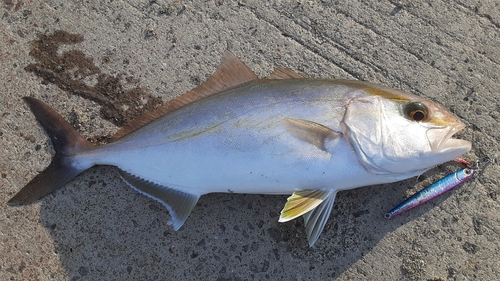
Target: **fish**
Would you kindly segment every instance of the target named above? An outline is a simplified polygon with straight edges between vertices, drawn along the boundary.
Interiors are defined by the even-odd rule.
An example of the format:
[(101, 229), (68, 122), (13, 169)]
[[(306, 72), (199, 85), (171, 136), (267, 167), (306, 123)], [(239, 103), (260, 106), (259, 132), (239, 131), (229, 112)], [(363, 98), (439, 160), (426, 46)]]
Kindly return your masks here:
[(134, 190), (161, 203), (169, 212), (173, 228), (177, 230), (183, 225), (201, 196), (210, 193), (232, 193), (289, 195), (280, 214), (279, 222), (285, 222), (303, 216), (309, 246), (313, 246), (318, 239), (330, 215), (337, 192), (365, 186), (395, 182), (419, 175), (436, 165), (449, 161), (469, 151), (472, 143), (452, 137), (466, 126), (462, 121), (439, 104), (405, 91), (358, 80), (312, 79), (285, 67), (277, 67), (267, 78), (259, 79), (256, 74), (230, 51), (226, 51), (218, 68), (209, 79), (194, 89), (139, 117), (117, 131), (107, 144), (95, 145), (79, 135), (73, 127), (45, 103), (33, 97), (23, 98), (50, 139), (55, 152), (50, 164), (21, 189), (7, 204), (14, 206), (28, 204), (40, 199), (64, 185), (86, 170), (96, 165), (116, 166), (124, 182)]
[(471, 168), (465, 168), (452, 173), (451, 173), (416, 193), (407, 199), (385, 214), (385, 218), (390, 219), (416, 207), (437, 197), (453, 189), (459, 185), (463, 183), (469, 179), (473, 176), (476, 170)]

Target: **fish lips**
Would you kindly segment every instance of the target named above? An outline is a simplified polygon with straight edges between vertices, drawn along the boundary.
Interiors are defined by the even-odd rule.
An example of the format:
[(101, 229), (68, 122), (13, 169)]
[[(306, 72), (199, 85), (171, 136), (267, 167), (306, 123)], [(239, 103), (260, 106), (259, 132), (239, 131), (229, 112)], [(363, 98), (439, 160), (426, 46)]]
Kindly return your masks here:
[(469, 152), (471, 148), (471, 143), (468, 141), (460, 139), (452, 138), (455, 134), (465, 128), (465, 124), (461, 122), (458, 124), (453, 125), (455, 126), (443, 127), (431, 128), (427, 130), (426, 135), (432, 152), (442, 154), (442, 153), (456, 155), (452, 158), (458, 157), (463, 154)]

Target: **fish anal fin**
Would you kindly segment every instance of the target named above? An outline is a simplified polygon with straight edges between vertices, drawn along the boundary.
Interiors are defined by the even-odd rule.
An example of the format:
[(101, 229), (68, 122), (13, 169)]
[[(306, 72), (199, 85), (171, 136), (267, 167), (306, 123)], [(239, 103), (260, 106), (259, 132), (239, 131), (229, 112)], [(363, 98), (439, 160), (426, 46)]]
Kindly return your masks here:
[(318, 239), (323, 230), (330, 215), (334, 202), (337, 190), (330, 190), (324, 201), (316, 208), (305, 214), (303, 216), (305, 224), (305, 228), (308, 241), (310, 247), (312, 247)]
[(131, 122), (120, 129), (109, 141), (113, 142), (131, 133), (161, 117), (190, 104), (205, 98), (228, 90), (254, 80), (258, 79), (255, 73), (231, 52), (226, 50), (219, 66), (215, 73), (205, 82), (188, 92), (176, 98), (157, 108), (138, 117)]
[(332, 140), (341, 136), (341, 134), (325, 126), (312, 121), (304, 120), (300, 119), (285, 118), (283, 121), (288, 132), (301, 140), (309, 143), (314, 145), (320, 149), (325, 151), (325, 140)]
[(279, 66), (275, 68), (273, 72), (266, 78), (269, 79), (303, 79), (308, 77), (300, 73), (298, 73), (291, 69)]
[(295, 192), (288, 198), (286, 203), (280, 215), (279, 222), (285, 222), (291, 220), (307, 213), (319, 206), (325, 199), (328, 195), (330, 191), (328, 190), (301, 190)]
[(182, 226), (198, 202), (200, 195), (192, 194), (184, 192), (164, 186), (148, 181), (124, 171), (120, 171), (120, 174), (127, 184), (140, 193), (159, 202), (167, 208), (172, 218), (172, 222), (173, 226), (176, 231)]

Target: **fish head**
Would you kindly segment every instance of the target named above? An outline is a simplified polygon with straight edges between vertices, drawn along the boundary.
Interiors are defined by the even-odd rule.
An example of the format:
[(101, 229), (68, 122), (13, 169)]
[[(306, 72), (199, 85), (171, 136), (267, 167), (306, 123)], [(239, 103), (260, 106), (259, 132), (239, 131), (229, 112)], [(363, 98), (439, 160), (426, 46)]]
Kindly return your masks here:
[(434, 166), (451, 160), (471, 150), (471, 143), (465, 140), (452, 138), (454, 134), (463, 129), (466, 125), (456, 116), (437, 103), (409, 93), (384, 87), (362, 89), (366, 94), (351, 99), (347, 105), (342, 124), (345, 136), (357, 154), (359, 160), (367, 170), (374, 173), (389, 175), (419, 174)]

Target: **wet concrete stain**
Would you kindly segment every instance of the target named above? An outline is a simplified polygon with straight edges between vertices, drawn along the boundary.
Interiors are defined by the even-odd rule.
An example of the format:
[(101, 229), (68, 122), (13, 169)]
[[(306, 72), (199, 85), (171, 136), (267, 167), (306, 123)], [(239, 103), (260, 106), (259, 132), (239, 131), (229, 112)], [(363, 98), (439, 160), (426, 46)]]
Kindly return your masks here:
[[(58, 50), (63, 45), (72, 45), (83, 42), (84, 38), (82, 35), (69, 33), (65, 31), (59, 30), (47, 35), (45, 34), (39, 36), (37, 40), (32, 43), (30, 54), (37, 62), (26, 66), (25, 70), (33, 73), (42, 79), (42, 83), (53, 84), (62, 90), (96, 102), (101, 106), (100, 116), (105, 119), (120, 127), (130, 122), (136, 117), (161, 105), (163, 100), (148, 93), (140, 87), (136, 87), (126, 90), (123, 83), (136, 83), (137, 79), (126, 77), (123, 73), (115, 76), (104, 74), (95, 64), (93, 59), (86, 56), (81, 50), (68, 50), (59, 55)], [(84, 81), (93, 81), (93, 85), (89, 85)]]

